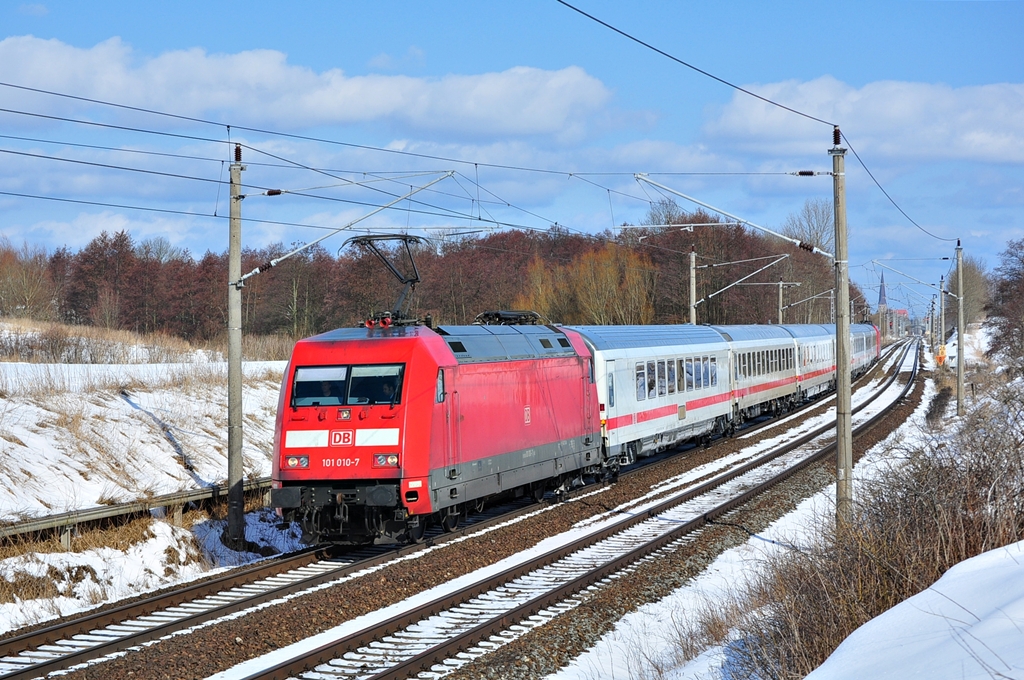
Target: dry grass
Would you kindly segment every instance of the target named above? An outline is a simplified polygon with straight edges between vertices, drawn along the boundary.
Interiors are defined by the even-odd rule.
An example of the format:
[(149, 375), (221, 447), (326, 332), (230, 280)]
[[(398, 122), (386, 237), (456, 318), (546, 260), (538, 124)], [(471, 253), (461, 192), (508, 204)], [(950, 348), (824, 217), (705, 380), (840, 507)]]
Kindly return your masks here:
[[(184, 363), (194, 361), (196, 352), (205, 352), (214, 360), (223, 361), (227, 355), (226, 335), (195, 346), (183, 339), (161, 333), (138, 334), (128, 330), (114, 330), (91, 326), (71, 326), (63, 324), (25, 319), (3, 318), (4, 333), (0, 333), (0, 361), (79, 364)], [(273, 361), (288, 360), (295, 340), (285, 335), (256, 336), (244, 335), (242, 349), (244, 359), (252, 361)]]
[[(104, 590), (93, 570), (87, 566), (78, 565), (62, 571), (52, 566), (46, 566), (44, 575), (42, 563), (35, 555), (67, 552), (57, 534), (46, 538), (12, 537), (0, 544), (0, 561), (27, 556), (30, 563), (0, 579), (0, 603), (53, 598), (60, 596), (75, 597), (74, 586), (89, 578), (96, 584), (86, 595), (94, 603), (105, 600)], [(126, 551), (153, 538), (152, 526), (156, 520), (150, 517), (138, 517), (108, 526), (79, 532), (73, 530), (71, 538), (71, 551), (78, 552), (105, 549)], [(166, 557), (168, 577), (173, 570), (171, 564), (182, 566), (203, 562), (202, 552), (197, 544), (187, 542), (167, 549)], [(183, 513), (182, 525), (187, 526), (211, 519), (210, 511), (201, 509), (191, 509)]]
[[(288, 360), (296, 340), (289, 336), (281, 335), (267, 335), (263, 336), (243, 335), (242, 340), (242, 357), (248, 361), (279, 361)], [(203, 349), (226, 358), (228, 351), (226, 334), (204, 344)]]
[(91, 326), (68, 326), (63, 324), (23, 319), (5, 319), (5, 333), (0, 334), (0, 360), (39, 363), (99, 364), (108, 363), (173, 363), (191, 361), (196, 351), (187, 341), (161, 333), (140, 335), (130, 331), (105, 329)]
[[(12, 569), (0, 582), (0, 603), (22, 600), (43, 600), (58, 597), (83, 598), (93, 605), (109, 599), (105, 587), (92, 567), (80, 564), (61, 569), (51, 565), (45, 565), (36, 555), (67, 552), (56, 535), (48, 539), (38, 540), (15, 537), (0, 545), (0, 560), (27, 555), (28, 563), (23, 564), (22, 568)], [(150, 517), (139, 517), (120, 524), (72, 534), (72, 550), (76, 552), (103, 549), (126, 551), (153, 538), (152, 526), (155, 520)], [(203, 561), (202, 550), (194, 543), (187, 543), (176, 547), (167, 547), (166, 556), (167, 567), (164, 577), (174, 576), (172, 564), (182, 566)], [(183, 523), (188, 525), (192, 522), (205, 520), (208, 516), (203, 510), (184, 513)], [(87, 581), (91, 582), (87, 588), (79, 589), (79, 585)]]
[[(0, 580), (0, 603), (5, 603), (29, 600), (42, 600), (60, 597), (76, 597), (76, 587), (86, 581), (97, 582), (97, 574), (90, 566), (79, 565), (65, 570), (61, 570), (51, 565), (47, 565), (45, 575), (20, 571), (7, 578)], [(95, 602), (103, 601), (102, 589), (94, 587), (89, 589), (89, 598)], [(40, 561), (34, 560), (36, 564), (32, 565), (39, 571), (44, 566)]]
[(890, 453), (900, 461), (874, 482), (860, 485), (858, 513), (855, 524), (837, 527), (833, 515), (816, 518), (818, 541), (803, 551), (775, 554), (731, 602), (698, 614), (699, 623), (688, 628), (679, 651), (682, 658), (692, 658), (707, 646), (730, 639), (733, 678), (802, 678), (823, 662), (850, 633), (867, 621), (934, 583), (943, 573), (958, 562), (1024, 538), (1024, 505), (1019, 492), (1024, 486), (1024, 396), (1018, 386), (1003, 386), (995, 392), (995, 404), (987, 402), (969, 412), (961, 429), (947, 441), (933, 440), (929, 445), (897, 447)]

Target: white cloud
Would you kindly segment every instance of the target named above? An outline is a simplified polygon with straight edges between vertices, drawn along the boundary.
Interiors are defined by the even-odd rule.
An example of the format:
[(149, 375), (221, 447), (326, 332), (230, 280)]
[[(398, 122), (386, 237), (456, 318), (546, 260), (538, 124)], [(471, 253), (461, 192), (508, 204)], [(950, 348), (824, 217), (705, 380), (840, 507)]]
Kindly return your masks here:
[(368, 65), (372, 69), (380, 71), (391, 71), (396, 70), (404, 66), (422, 66), (425, 61), (425, 54), (423, 50), (415, 46), (410, 46), (404, 55), (396, 57), (387, 53), (382, 53), (377, 55), (369, 60)]
[[(954, 88), (944, 84), (880, 81), (856, 88), (827, 76), (805, 82), (795, 81), (745, 86), (751, 91), (792, 108), (839, 125), (860, 152), (868, 152), (876, 158), (927, 160), (962, 160), (1001, 163), (1024, 163), (1024, 83), (1004, 83)], [(819, 154), (831, 144), (831, 129), (820, 124), (738, 92), (714, 120), (705, 125), (704, 133), (718, 144), (725, 142), (756, 152), (776, 155)]]
[(38, 3), (26, 3), (19, 6), (18, 11), (23, 14), (31, 16), (36, 16), (41, 17), (49, 14), (49, 10), (45, 5)]
[[(128, 231), (135, 244), (154, 237), (164, 237), (173, 245), (192, 249), (192, 254), (197, 258), (202, 256), (202, 248), (195, 248), (200, 237), (217, 225), (201, 218), (150, 216), (137, 217), (112, 210), (102, 210), (98, 212), (83, 211), (65, 220), (55, 219), (45, 219), (29, 224), (13, 224), (3, 229), (1, 233), (19, 244), (23, 240), (32, 244), (44, 244), (49, 250), (66, 246), (77, 252), (104, 231), (112, 235), (120, 231)], [(226, 236), (224, 246), (213, 244), (209, 246), (217, 252), (226, 248)]]
[[(522, 66), (495, 73), (424, 78), (377, 75), (347, 77), (339, 68), (320, 73), (288, 63), (286, 54), (271, 50), (254, 50), (231, 54), (210, 54), (199, 48), (167, 52), (153, 58), (142, 58), (116, 37), (84, 50), (59, 41), (23, 36), (0, 40), (0, 59), (8, 82), (197, 117), (225, 116), (235, 121), (294, 129), (308, 126), (382, 121), (403, 124), (417, 129), (463, 136), (496, 135), (549, 135), (561, 140), (577, 139), (587, 132), (589, 118), (600, 112), (611, 96), (604, 84), (574, 65), (555, 71)], [(65, 110), (71, 103), (33, 97), (31, 102)], [(29, 96), (8, 91), (3, 94), (27, 101)]]

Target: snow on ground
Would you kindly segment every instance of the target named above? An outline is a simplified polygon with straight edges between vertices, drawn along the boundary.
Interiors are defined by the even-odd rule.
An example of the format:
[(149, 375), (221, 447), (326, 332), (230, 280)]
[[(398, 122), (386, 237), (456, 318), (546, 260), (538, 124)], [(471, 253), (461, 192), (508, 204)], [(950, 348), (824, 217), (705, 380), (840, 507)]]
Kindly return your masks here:
[[(186, 355), (193, 363), (161, 364), (51, 364), (0, 362), (0, 522), (7, 523), (224, 483), (227, 475), (226, 362), (213, 360), (205, 351)], [(19, 595), (13, 603), (0, 603), (0, 633), (206, 575), (212, 566), (225, 567), (253, 561), (259, 555), (229, 551), (220, 542), (224, 522), (207, 521), (185, 529), (157, 521), (145, 541), (127, 550), (102, 549), (71, 553), (29, 553), (0, 561), (0, 573)], [(246, 477), (266, 477), (270, 474), (274, 424), (281, 378), (285, 362), (246, 362), (243, 366), (243, 466)], [(247, 515), (247, 539), (260, 545), (288, 551), (299, 546), (296, 533), (278, 531), (273, 513), (261, 512)], [(33, 598), (35, 591), (21, 586), (48, 574), (57, 574), (58, 596)], [(144, 361), (152, 352), (104, 347), (132, 361)]]
[[(177, 584), (227, 571), (231, 567), (252, 562), (261, 556), (228, 550), (219, 539), (225, 526), (223, 521), (205, 521), (186, 529), (164, 522), (154, 522), (149, 530), (150, 536), (126, 550), (107, 548), (55, 553), (29, 553), (0, 561), (0, 577), (11, 583), (21, 583), (36, 579), (59, 577), (55, 582), (60, 595), (53, 597), (33, 597), (24, 591), (12, 602), (0, 603), (0, 634), (25, 626), (53, 620), (110, 602), (114, 602)], [(285, 532), (275, 529), (276, 519), (269, 511), (246, 514), (246, 535), (248, 540), (284, 551), (296, 550), (300, 547), (297, 527)], [(201, 551), (194, 549), (197, 542)]]
[[(226, 363), (206, 362), (199, 364), (128, 364), (124, 365), (0, 363), (0, 478), (5, 482), (0, 498), (0, 521), (10, 522), (208, 486), (227, 479)], [(275, 414), (284, 362), (245, 363), (243, 461), (246, 477), (269, 476)]]
[(819, 668), (807, 676), (808, 680), (908, 679), (955, 678), (959, 680), (1024, 677), (1024, 541), (978, 555), (955, 566), (929, 588), (890, 609), (852, 633)]
[[(983, 362), (986, 353), (991, 345), (991, 330), (979, 324), (970, 324), (965, 337), (965, 351), (967, 366)], [(946, 343), (947, 361), (950, 367), (955, 367), (959, 349), (958, 332), (954, 331)]]

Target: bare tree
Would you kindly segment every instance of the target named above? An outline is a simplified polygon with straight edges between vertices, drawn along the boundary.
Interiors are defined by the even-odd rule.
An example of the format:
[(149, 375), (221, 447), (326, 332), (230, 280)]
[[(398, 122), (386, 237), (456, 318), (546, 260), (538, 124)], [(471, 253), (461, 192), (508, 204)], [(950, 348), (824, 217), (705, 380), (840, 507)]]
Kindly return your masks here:
[(670, 199), (663, 199), (652, 203), (646, 216), (641, 220), (641, 224), (645, 226), (683, 224), (691, 221), (688, 214), (680, 208), (674, 200)]
[(834, 252), (834, 210), (832, 202), (826, 199), (806, 199), (800, 212), (789, 215), (779, 231), (785, 235), (816, 246), (830, 253)]
[(989, 351), (990, 355), (1001, 355), (1011, 362), (1012, 368), (1019, 373), (1024, 371), (1024, 239), (1008, 242), (1006, 250), (1000, 254), (1001, 262), (994, 272), (994, 282), (992, 300), (988, 307), (989, 315), (986, 324), (992, 331), (992, 343)]
[(136, 256), (140, 259), (151, 259), (162, 264), (175, 260), (179, 260), (184, 259), (185, 253), (183, 249), (172, 245), (169, 240), (164, 237), (158, 236), (143, 240), (135, 248)]
[(515, 307), (535, 310), (554, 322), (593, 324), (648, 324), (654, 321), (654, 293), (657, 274), (649, 259), (626, 248), (609, 243), (604, 248), (583, 253), (565, 265), (547, 263), (538, 257), (530, 265), (524, 282), (523, 291), (515, 302)]
[[(965, 323), (969, 324), (979, 319), (989, 301), (991, 284), (987, 274), (984, 260), (978, 257), (964, 254), (963, 259), (964, 307)], [(955, 270), (950, 277), (949, 291), (956, 295), (960, 295), (957, 289), (957, 274)]]
[(9, 316), (28, 317), (39, 319), (48, 319), (54, 315), (53, 303), (54, 287), (49, 277), (47, 256), (44, 248), (24, 243), (20, 250), (14, 248), (7, 237), (3, 235), (0, 239), (0, 314)]

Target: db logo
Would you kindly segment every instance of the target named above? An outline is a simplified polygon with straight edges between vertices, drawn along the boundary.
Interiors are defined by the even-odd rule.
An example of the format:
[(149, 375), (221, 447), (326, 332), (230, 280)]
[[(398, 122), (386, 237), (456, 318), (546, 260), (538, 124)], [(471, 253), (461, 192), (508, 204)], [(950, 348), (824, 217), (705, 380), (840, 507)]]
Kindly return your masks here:
[(352, 446), (354, 442), (354, 432), (351, 430), (334, 430), (330, 432), (330, 446)]

